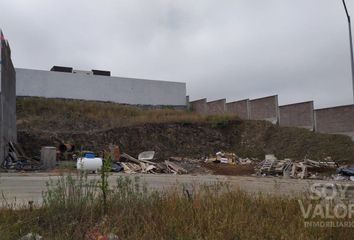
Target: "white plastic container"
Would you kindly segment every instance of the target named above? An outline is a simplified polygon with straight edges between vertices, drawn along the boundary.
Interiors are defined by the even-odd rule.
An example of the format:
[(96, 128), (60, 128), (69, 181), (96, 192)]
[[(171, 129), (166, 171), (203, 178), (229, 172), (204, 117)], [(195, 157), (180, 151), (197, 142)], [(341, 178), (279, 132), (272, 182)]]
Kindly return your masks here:
[(274, 154), (268, 154), (266, 155), (265, 156), (265, 160), (270, 160), (270, 161), (274, 160), (278, 160), (277, 159)]
[(78, 158), (77, 161), (77, 169), (83, 171), (97, 171), (101, 170), (103, 163), (102, 158)]

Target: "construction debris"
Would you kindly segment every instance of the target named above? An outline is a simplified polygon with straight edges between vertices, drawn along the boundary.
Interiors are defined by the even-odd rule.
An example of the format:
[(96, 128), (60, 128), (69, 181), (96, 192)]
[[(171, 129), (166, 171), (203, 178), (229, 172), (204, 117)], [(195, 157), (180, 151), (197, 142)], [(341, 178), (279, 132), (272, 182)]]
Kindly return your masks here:
[(2, 163), (0, 167), (6, 170), (29, 171), (41, 170), (43, 168), (40, 162), (30, 158), (26, 156), (26, 155), (22, 149), (18, 144), (11, 142), (9, 142), (9, 150), (8, 155)]
[[(329, 157), (326, 158), (322, 161), (316, 161), (308, 159), (307, 158), (301, 161), (294, 161), (290, 159), (279, 160), (272, 154), (265, 155), (265, 159), (256, 166), (255, 169), (258, 175), (265, 176), (271, 175), (272, 176), (279, 176), (304, 179), (307, 178), (316, 179), (320, 178), (318, 171), (325, 169), (329, 170), (334, 168), (338, 165)], [(339, 180), (339, 177), (335, 178)]]
[[(76, 157), (75, 152), (76, 150), (75, 145), (68, 143), (62, 143), (58, 145), (57, 150), (57, 158), (58, 160), (62, 160), (66, 161), (75, 158), (76, 161)], [(60, 142), (62, 142), (61, 139)]]
[[(330, 161), (316, 161), (308, 159), (306, 159), (305, 158), (304, 163), (310, 166), (317, 167), (333, 167), (333, 168), (337, 166), (336, 162)], [(328, 157), (326, 159), (330, 160), (332, 159), (328, 159)]]
[(332, 179), (336, 181), (344, 181), (349, 180), (349, 177), (341, 175), (342, 174), (338, 174), (336, 175), (332, 175)]
[(111, 166), (111, 171), (114, 172), (120, 172), (124, 170), (124, 168), (122, 164), (123, 163), (116, 162), (114, 163), (112, 163)]
[(188, 172), (187, 170), (182, 167), (181, 167), (174, 163), (166, 160), (165, 163), (168, 169), (175, 174), (187, 174)]
[(220, 151), (215, 154), (216, 155), (215, 157), (207, 158), (206, 158), (204, 162), (206, 163), (211, 162), (217, 163), (232, 164), (236, 164), (236, 162), (238, 158), (235, 153), (225, 153), (221, 151)]
[(266, 176), (267, 175), (283, 175), (285, 171), (285, 173), (289, 173), (291, 170), (292, 165), (292, 161), (289, 159), (282, 160), (278, 160), (274, 155), (270, 154), (265, 156), (265, 160), (256, 166), (256, 169), (260, 175)]
[(149, 161), (153, 160), (155, 155), (155, 151), (147, 151), (140, 153), (138, 156), (138, 160), (142, 161), (143, 160)]
[(295, 178), (299, 178), (303, 179), (308, 177), (308, 174), (307, 167), (304, 163), (300, 162), (302, 163), (295, 163), (292, 165), (291, 176), (291, 177)]
[(156, 163), (146, 160), (142, 159), (137, 159), (125, 153), (124, 153), (120, 156), (134, 162), (138, 164), (142, 163), (141, 162), (149, 164), (155, 165)]
[(350, 166), (352, 167), (341, 167), (337, 169), (337, 173), (345, 176), (354, 176), (354, 166)]
[(254, 162), (252, 160), (248, 158), (243, 158), (245, 159), (241, 158), (238, 158), (237, 160), (237, 164), (238, 163), (242, 165), (252, 164)]
[[(302, 160), (292, 160), (287, 158), (280, 160), (273, 154), (267, 154), (263, 161), (253, 158), (244, 158), (238, 157), (235, 153), (219, 151), (214, 156), (201, 159), (196, 159), (174, 156), (170, 157), (166, 160), (162, 159), (155, 159), (155, 151), (145, 151), (140, 153), (137, 158), (125, 153), (121, 153), (119, 146), (110, 144), (109, 148), (112, 172), (123, 172), (129, 174), (141, 173), (148, 174), (156, 174), (160, 173), (171, 174), (204, 173), (214, 171), (212, 166), (204, 163), (218, 163), (222, 165), (215, 165), (214, 169), (218, 167), (221, 173), (226, 172), (230, 172), (227, 168), (233, 168), (231, 172), (236, 175), (240, 172), (247, 170), (249, 175), (253, 174), (252, 168), (258, 176), (281, 176), (285, 178), (312, 179), (319, 179), (328, 178), (338, 165), (331, 157), (327, 157), (320, 161), (316, 161), (306, 158)], [(9, 142), (9, 154), (0, 167), (7, 170), (40, 170), (45, 168), (41, 162), (28, 158), (19, 146), (11, 142)], [(90, 152), (84, 152), (84, 157), (77, 158), (77, 169), (82, 170), (98, 172), (102, 168), (103, 162), (103, 158), (96, 157), (94, 153)], [(337, 169), (337, 175), (332, 175), (332, 179), (337, 180), (349, 180), (354, 181), (354, 166), (343, 166)], [(59, 151), (71, 151), (76, 148), (70, 144), (61, 144)], [(80, 157), (82, 153), (76, 152)], [(238, 166), (240, 165), (250, 165), (248, 166)]]
[(152, 162), (148, 160), (153, 160), (155, 153), (154, 151), (148, 151), (139, 154), (138, 159), (135, 158), (125, 153), (120, 154), (122, 155), (120, 156), (129, 162), (120, 162), (120, 163), (123, 168), (124, 173), (132, 174), (137, 173), (152, 173), (150, 174), (159, 173), (165, 173), (184, 174), (188, 173), (188, 171), (182, 167), (177, 164), (167, 160), (162, 163)]
[(119, 161), (121, 156), (121, 154), (119, 146), (117, 145), (110, 144), (109, 147), (109, 148), (111, 155), (113, 161)]
[(127, 162), (125, 163), (120, 163), (122, 164), (124, 173), (132, 174), (134, 173), (141, 172), (142, 170), (141, 166), (137, 164)]

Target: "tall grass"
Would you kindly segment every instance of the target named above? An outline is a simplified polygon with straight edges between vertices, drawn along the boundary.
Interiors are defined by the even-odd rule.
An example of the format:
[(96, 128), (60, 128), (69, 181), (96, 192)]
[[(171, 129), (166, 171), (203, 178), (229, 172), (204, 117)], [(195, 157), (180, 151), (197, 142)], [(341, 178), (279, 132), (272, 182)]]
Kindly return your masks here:
[[(39, 233), (46, 239), (90, 239), (89, 235), (99, 232), (101, 234), (114, 233), (122, 239), (353, 239), (353, 228), (305, 228), (303, 218), (296, 199), (264, 195), (251, 195), (239, 190), (234, 191), (221, 184), (201, 187), (196, 191), (185, 195), (179, 188), (169, 191), (161, 192), (149, 191), (146, 185), (140, 182), (138, 178), (132, 179), (118, 176), (116, 185), (111, 187), (107, 195), (108, 210), (105, 215), (102, 205), (103, 197), (99, 190), (97, 181), (90, 181), (83, 177), (64, 176), (56, 182), (48, 183), (48, 193), (44, 195), (44, 201), (43, 205), (31, 211), (27, 208), (18, 210), (10, 209), (3, 209), (0, 213), (0, 227), (1, 239), (17, 239), (29, 232)], [(311, 201), (304, 199), (305, 203)]]
[(162, 123), (177, 122), (185, 124), (205, 121), (210, 122), (213, 126), (220, 127), (224, 126), (228, 120), (236, 119), (235, 117), (225, 116), (203, 116), (187, 110), (180, 109), (180, 110), (168, 108), (154, 109), (144, 109), (137, 107), (112, 103), (74, 100), (36, 98), (17, 98), (17, 115), (18, 123), (20, 128), (33, 128), (57, 131), (63, 130), (67, 131), (76, 130), (83, 130), (104, 129), (150, 123)]

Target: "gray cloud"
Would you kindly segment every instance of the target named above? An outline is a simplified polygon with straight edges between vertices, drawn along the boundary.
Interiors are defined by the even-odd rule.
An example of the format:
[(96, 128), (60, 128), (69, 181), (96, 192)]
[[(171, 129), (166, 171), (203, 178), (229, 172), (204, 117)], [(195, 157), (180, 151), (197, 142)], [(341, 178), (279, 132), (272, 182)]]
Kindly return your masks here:
[[(316, 107), (324, 107), (352, 103), (352, 92), (347, 23), (340, 0), (217, 0), (99, 0), (86, 1), (80, 0), (30, 0), (0, 1), (0, 19), (1, 25), (12, 47), (13, 57), (16, 67), (48, 69), (53, 65), (67, 65), (79, 69), (87, 69), (98, 68), (111, 70), (114, 75), (187, 82), (187, 90), (192, 99), (207, 97), (211, 100), (225, 97), (230, 101), (239, 99), (260, 97), (272, 94), (279, 94), (281, 104), (314, 99)], [(354, 14), (354, 4), (348, 0), (349, 11)]]

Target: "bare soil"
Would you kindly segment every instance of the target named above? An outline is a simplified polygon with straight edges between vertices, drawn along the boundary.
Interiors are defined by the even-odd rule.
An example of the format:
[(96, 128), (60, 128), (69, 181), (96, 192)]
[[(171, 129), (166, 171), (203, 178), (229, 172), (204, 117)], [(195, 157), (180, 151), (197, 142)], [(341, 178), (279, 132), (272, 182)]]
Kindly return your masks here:
[(220, 175), (239, 176), (250, 176), (250, 175), (255, 173), (254, 167), (255, 166), (250, 164), (248, 165), (234, 165), (218, 163), (206, 163), (202, 164), (202, 167), (212, 171), (214, 175)]

